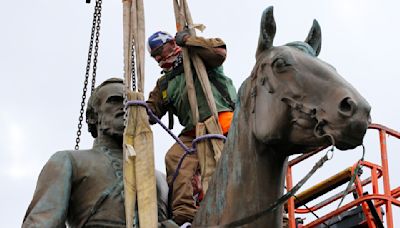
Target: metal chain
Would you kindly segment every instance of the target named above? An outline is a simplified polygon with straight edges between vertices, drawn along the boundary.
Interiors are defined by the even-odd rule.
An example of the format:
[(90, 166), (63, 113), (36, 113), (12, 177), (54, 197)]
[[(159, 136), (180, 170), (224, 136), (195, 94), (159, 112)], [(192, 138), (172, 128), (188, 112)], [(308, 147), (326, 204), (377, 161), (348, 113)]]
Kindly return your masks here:
[(101, 20), (102, 0), (98, 0), (97, 11), (97, 19), (95, 43), (95, 47), (93, 63), (92, 79), (91, 94), (92, 94), (95, 88), (96, 77), (97, 67), (97, 62), (99, 45), (100, 29)]
[[(135, 49), (134, 40), (132, 40), (131, 47), (132, 48), (131, 55), (131, 70), (130, 74), (131, 76), (132, 90), (135, 91), (136, 89), (136, 73), (135, 66), (136, 68), (135, 59)], [(128, 117), (128, 109), (127, 105), (128, 101), (128, 86), (125, 86), (124, 97), (124, 113), (125, 111), (124, 118), (124, 127), (128, 126), (127, 125)]]
[(97, 60), (98, 52), (99, 35), (100, 26), (101, 6), (102, 0), (97, 0), (96, 3), (94, 12), (93, 17), (90, 42), (87, 61), (85, 77), (82, 97), (80, 113), (76, 141), (75, 150), (79, 150), (79, 146), (82, 126), (83, 117), (86, 97), (87, 88), (90, 70), (91, 60), (92, 56), (93, 46), (95, 36), (96, 36), (95, 45), (94, 59), (93, 76), (92, 81), (91, 92), (94, 91), (96, 71)]
[(135, 59), (135, 42), (133, 39), (131, 46), (132, 44), (131, 61), (131, 74), (132, 86), (132, 90), (135, 91), (136, 91), (136, 73), (135, 66), (136, 68)]

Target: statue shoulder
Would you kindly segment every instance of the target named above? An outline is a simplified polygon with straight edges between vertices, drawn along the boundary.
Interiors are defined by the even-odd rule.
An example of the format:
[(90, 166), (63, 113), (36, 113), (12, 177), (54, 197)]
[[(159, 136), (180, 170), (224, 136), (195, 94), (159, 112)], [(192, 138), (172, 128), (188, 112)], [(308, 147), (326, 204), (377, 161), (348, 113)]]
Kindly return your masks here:
[(66, 159), (70, 159), (70, 155), (73, 150), (66, 150), (62, 151), (58, 151), (51, 156), (49, 160), (50, 161), (62, 161)]
[(91, 149), (87, 150), (64, 150), (55, 152), (50, 158), (48, 162), (46, 163), (59, 164), (67, 164), (76, 163), (77, 160), (81, 160), (85, 158), (84, 157), (90, 156), (91, 153), (92, 155), (93, 150)]
[(55, 152), (51, 157), (58, 158), (64, 158), (74, 156), (79, 156), (85, 154), (91, 153), (94, 150), (92, 149), (89, 149), (85, 150), (64, 150)]

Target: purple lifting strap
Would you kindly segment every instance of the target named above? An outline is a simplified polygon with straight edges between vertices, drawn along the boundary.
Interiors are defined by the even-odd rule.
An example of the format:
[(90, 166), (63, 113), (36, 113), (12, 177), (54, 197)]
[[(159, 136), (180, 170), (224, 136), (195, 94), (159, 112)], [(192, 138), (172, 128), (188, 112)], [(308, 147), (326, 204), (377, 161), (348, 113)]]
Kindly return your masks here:
[(172, 180), (172, 185), (170, 189), (170, 195), (172, 195), (173, 184), (178, 174), (184, 159), (188, 154), (192, 154), (196, 152), (196, 146), (198, 142), (203, 141), (207, 139), (220, 139), (226, 141), (226, 136), (218, 134), (209, 134), (203, 135), (193, 140), (192, 144), (192, 148), (187, 147), (178, 137), (174, 135), (172, 131), (165, 126), (161, 121), (152, 111), (148, 106), (148, 105), (145, 101), (137, 100), (133, 100), (126, 103), (126, 107), (131, 106), (141, 106), (145, 107), (148, 115), (159, 124), (160, 124), (163, 129), (167, 131), (168, 134), (172, 136), (175, 140), (182, 148), (185, 152), (179, 161)]
[(159, 124), (160, 124), (163, 129), (167, 131), (168, 134), (172, 136), (175, 140), (182, 148), (185, 152), (186, 153), (194, 153), (194, 149), (190, 148), (189, 148), (185, 145), (183, 143), (178, 137), (174, 135), (172, 131), (165, 126), (161, 121), (152, 111), (148, 106), (148, 104), (144, 101), (138, 100), (134, 100), (132, 101), (128, 101), (126, 104), (126, 106), (141, 106), (145, 107), (148, 115)]

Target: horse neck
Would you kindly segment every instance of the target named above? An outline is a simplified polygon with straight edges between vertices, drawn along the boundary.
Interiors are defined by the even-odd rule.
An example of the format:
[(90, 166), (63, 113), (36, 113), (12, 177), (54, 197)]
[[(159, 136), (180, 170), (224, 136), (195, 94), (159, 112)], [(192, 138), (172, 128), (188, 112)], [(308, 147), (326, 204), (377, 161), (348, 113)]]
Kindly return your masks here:
[[(205, 199), (202, 203), (194, 224), (200, 227), (214, 225), (223, 225), (255, 214), (265, 209), (283, 194), (284, 177), (286, 168), (286, 156), (280, 156), (278, 152), (267, 146), (260, 144), (254, 137), (248, 125), (239, 117), (240, 121), (236, 121), (231, 128), (227, 142), (224, 147), (224, 151), (218, 165), (211, 182)], [(282, 220), (282, 208), (278, 209), (262, 217), (248, 226), (257, 227), (267, 225), (270, 227), (279, 227)]]
[[(226, 154), (228, 161), (234, 161), (227, 166), (229, 175), (226, 189), (227, 193), (227, 200), (233, 203), (233, 208), (239, 208), (245, 206), (247, 210), (234, 210), (236, 215), (233, 217), (240, 218), (262, 211), (275, 202), (283, 193), (284, 179), (286, 171), (286, 165), (287, 157), (281, 154), (270, 146), (263, 144), (256, 140), (252, 133), (250, 128), (247, 123), (240, 121), (235, 134), (235, 140), (230, 140), (230, 144), (226, 145), (231, 153)], [(271, 220), (267, 215), (264, 219)], [(248, 131), (243, 133), (243, 130)]]

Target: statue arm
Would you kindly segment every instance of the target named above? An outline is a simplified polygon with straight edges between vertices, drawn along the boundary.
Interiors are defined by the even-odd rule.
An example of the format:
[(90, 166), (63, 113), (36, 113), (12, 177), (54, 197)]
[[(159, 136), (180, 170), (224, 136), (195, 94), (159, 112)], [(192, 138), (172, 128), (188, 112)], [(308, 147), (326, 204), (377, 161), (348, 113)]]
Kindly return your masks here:
[(71, 189), (72, 177), (72, 163), (68, 153), (69, 152), (63, 151), (57, 153), (52, 156), (43, 168), (39, 176), (35, 192), (32, 200), (26, 212), (22, 226), (23, 228), (30, 227), (66, 227), (65, 221), (66, 222)]

